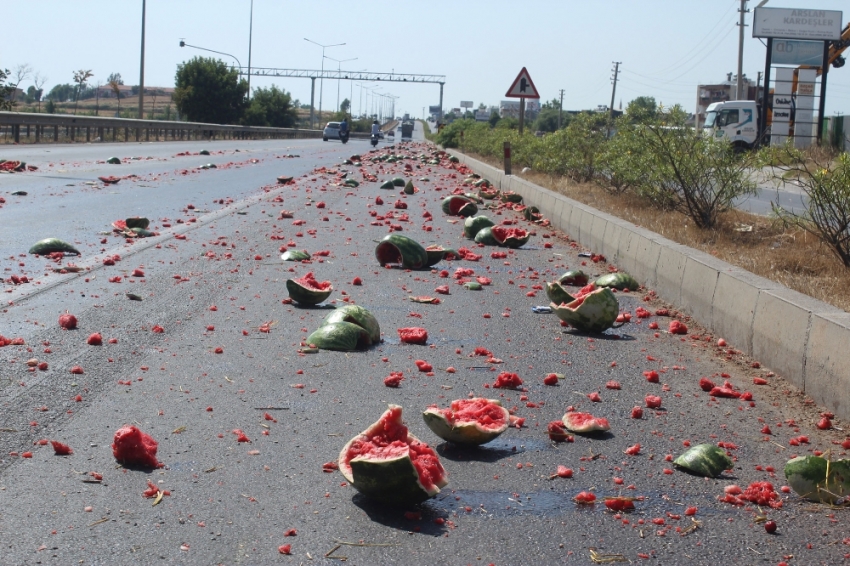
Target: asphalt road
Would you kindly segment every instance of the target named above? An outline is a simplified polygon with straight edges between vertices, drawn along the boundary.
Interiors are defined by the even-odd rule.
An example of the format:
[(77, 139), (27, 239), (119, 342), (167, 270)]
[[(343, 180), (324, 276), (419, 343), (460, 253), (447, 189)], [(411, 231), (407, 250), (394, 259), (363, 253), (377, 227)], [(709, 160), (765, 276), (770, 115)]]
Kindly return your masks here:
[[(4, 204), (0, 218), (13, 218), (15, 229), (3, 228), (3, 279), (26, 272), (31, 282), (5, 286), (0, 335), (23, 338), (26, 345), (0, 347), (0, 564), (337, 564), (341, 555), (351, 564), (590, 564), (591, 549), (635, 561), (669, 564), (837, 564), (850, 553), (844, 511), (817, 506), (780, 491), (781, 509), (739, 507), (718, 501), (727, 486), (769, 480), (779, 491), (784, 463), (791, 455), (830, 450), (839, 458), (844, 432), (816, 430), (819, 410), (769, 373), (687, 320), (690, 336), (667, 334), (670, 317), (655, 316), (594, 337), (563, 329), (554, 315), (534, 314), (530, 307), (549, 303), (539, 286), (575, 266), (602, 275), (610, 266), (577, 256), (581, 248), (556, 231), (528, 224), (513, 212), (498, 209), (485, 214), (535, 231), (528, 245), (499, 259), (461, 237), (461, 222), (442, 214), (439, 202), (463, 180), (463, 172), (413, 159), (431, 148), (423, 143), (395, 146), (408, 158), (395, 164), (365, 162), (361, 170), (341, 165), (341, 157), (369, 151), (366, 144), (302, 141), (288, 145), (266, 142), (205, 144), (212, 157), (172, 157), (197, 145), (46, 147), (62, 158), (38, 171), (72, 179), (14, 175), (30, 195)], [(345, 442), (377, 419), (389, 403), (401, 404), (411, 432), (436, 448), (451, 482), (436, 499), (403, 509), (386, 508), (362, 497), (337, 473), (322, 473), (322, 464), (336, 459)], [(342, 305), (344, 297), (371, 310), (380, 321), (385, 340), (364, 352), (299, 355), (298, 346), (329, 311), (286, 304), (285, 279), (310, 271), (335, 285), (330, 304)], [(526, 422), (477, 450), (442, 443), (418, 417), (424, 408), (470, 395), (498, 398)], [(374, 242), (387, 233), (392, 223), (419, 242), (468, 247), (482, 259), (442, 262), (434, 272), (382, 269), (374, 259)], [(711, 481), (676, 471), (666, 457), (700, 442), (724, 442), (736, 461), (733, 472)], [(161, 470), (126, 469), (115, 462), (110, 447), (114, 431), (132, 423), (158, 440)], [(611, 420), (611, 433), (556, 445), (545, 435), (546, 423), (560, 418), (569, 405)], [(69, 233), (84, 255), (62, 259), (87, 268), (82, 273), (54, 274), (55, 262), (22, 254), (49, 226)], [(149, 215), (162, 235), (137, 242), (100, 234), (112, 220), (134, 214)], [(617, 517), (601, 505), (577, 506), (572, 499), (580, 491), (637, 497), (635, 512)], [(724, 373), (736, 388), (753, 391), (754, 400), (712, 399), (697, 384), (703, 375), (722, 385)], [(461, 266), (493, 280), (483, 291), (467, 291), (451, 276)], [(664, 306), (644, 291), (617, 295), (624, 311)], [(431, 335), (427, 347), (400, 344), (396, 328), (423, 326)], [(279, 250), (291, 241), (315, 254), (311, 264), (282, 263)], [(523, 392), (488, 388), (500, 371), (517, 372), (525, 382)], [(156, 158), (114, 167), (95, 163), (94, 149), (105, 155), (150, 155)], [(413, 195), (378, 189), (380, 182), (399, 175), (412, 179), (419, 191)], [(118, 169), (140, 175), (104, 189), (84, 182)], [(650, 394), (663, 397), (661, 408), (631, 420), (630, 411)], [(171, 493), (155, 506), (141, 495), (150, 480)], [(352, 189), (338, 186), (342, 169), (360, 181), (367, 172), (379, 179)], [(237, 164), (185, 175), (176, 172), (216, 159)], [(75, 450), (71, 456), (57, 456), (38, 439), (60, 440)], [(57, 317), (67, 309), (80, 319), (77, 331), (60, 330)], [(382, 385), (390, 371), (403, 371), (405, 379), (397, 390)], [(777, 534), (768, 535), (759, 521), (763, 515), (778, 522)], [(439, 296), (440, 305), (412, 303), (411, 295)], [(574, 477), (549, 479), (560, 464), (573, 469)], [(557, 387), (542, 384), (550, 371), (566, 375)], [(30, 357), (49, 363), (47, 371), (27, 370)], [(489, 349), (500, 364), (472, 354), (476, 347)], [(417, 358), (433, 364), (434, 376), (418, 372)], [(88, 346), (86, 337), (102, 332), (104, 346)], [(278, 175), (296, 176), (293, 185), (276, 185)], [(807, 435), (810, 443), (792, 448), (789, 439)], [(650, 383), (642, 373), (657, 370), (661, 383)], [(15, 190), (0, 176), (0, 195)], [(435, 287), (446, 284), (450, 295), (435, 295)], [(608, 380), (620, 381), (622, 390), (606, 389)], [(103, 475), (103, 482), (90, 484), (92, 471)], [(766, 377), (769, 385), (753, 385), (755, 376)], [(237, 443), (236, 428), (252, 442)], [(697, 524), (684, 514), (695, 506)], [(623, 454), (639, 442), (639, 455)], [(290, 543), (292, 556), (278, 552)]]

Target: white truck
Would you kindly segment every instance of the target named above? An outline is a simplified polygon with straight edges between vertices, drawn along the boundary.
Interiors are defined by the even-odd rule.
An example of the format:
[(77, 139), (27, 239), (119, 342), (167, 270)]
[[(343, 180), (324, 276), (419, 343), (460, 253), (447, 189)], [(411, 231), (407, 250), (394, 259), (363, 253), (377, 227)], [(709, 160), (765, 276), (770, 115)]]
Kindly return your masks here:
[(742, 150), (752, 150), (756, 144), (759, 130), (758, 125), (759, 114), (756, 102), (751, 100), (739, 100), (713, 103), (706, 109), (706, 118), (703, 127), (703, 132), (717, 139), (727, 139), (736, 148)]

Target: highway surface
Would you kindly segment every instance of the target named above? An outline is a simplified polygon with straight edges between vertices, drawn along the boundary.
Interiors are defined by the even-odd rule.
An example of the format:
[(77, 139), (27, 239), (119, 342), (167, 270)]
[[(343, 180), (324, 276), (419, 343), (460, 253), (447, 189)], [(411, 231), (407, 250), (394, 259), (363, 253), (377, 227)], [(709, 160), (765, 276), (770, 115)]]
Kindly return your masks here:
[[(579, 255), (582, 246), (505, 208), (484, 211), (490, 218), (532, 231), (530, 243), (517, 251), (478, 246), (462, 237), (462, 219), (444, 215), (439, 203), (463, 181), (466, 172), (444, 159), (438, 166), (422, 162), (434, 149), (425, 143), (381, 144), (373, 155), (367, 143), (297, 142), (218, 142), (1, 148), (4, 157), (26, 159), (39, 171), (0, 177), (3, 300), (0, 335), (25, 341), (0, 350), (0, 564), (338, 564), (344, 555), (347, 564), (590, 564), (592, 556), (662, 564), (838, 564), (850, 553), (845, 511), (808, 503), (784, 491), (783, 465), (792, 455), (831, 450), (833, 458), (845, 457), (843, 431), (816, 429), (819, 411), (781, 379), (684, 318), (689, 334), (669, 334), (670, 316), (654, 313), (665, 305), (647, 289), (616, 295), (633, 322), (598, 336), (562, 328), (555, 315), (532, 313), (532, 306), (549, 304), (541, 286), (573, 267), (601, 276), (614, 266)], [(387, 508), (358, 495), (339, 473), (322, 472), (348, 440), (377, 420), (390, 402), (401, 405), (411, 432), (435, 448), (450, 478), (440, 495), (419, 506)], [(421, 410), (469, 396), (497, 397), (525, 423), (478, 449), (462, 448), (441, 441), (423, 424)], [(299, 354), (298, 348), (333, 306), (347, 301), (369, 308), (381, 323), (383, 342), (364, 351)], [(379, 268), (373, 248), (394, 226), (421, 243), (467, 248), (481, 259), (443, 261), (433, 271)], [(133, 424), (159, 441), (160, 469), (124, 468), (109, 449), (116, 429)], [(677, 471), (670, 460), (691, 445), (722, 442), (736, 463), (717, 480)], [(545, 428), (571, 407), (610, 419), (611, 432), (555, 444)], [(335, 286), (326, 306), (307, 308), (287, 303), (286, 279), (310, 272)], [(725, 488), (771, 481), (782, 507), (721, 503)], [(159, 236), (131, 241), (111, 233), (111, 221), (133, 215), (148, 216)], [(29, 245), (48, 235), (74, 242), (83, 255), (52, 259), (26, 255)], [(753, 393), (753, 400), (712, 398), (698, 385), (701, 377)], [(428, 330), (427, 346), (401, 344), (396, 329), (414, 326)], [(617, 495), (637, 498), (632, 513), (611, 513), (600, 500)], [(477, 292), (459, 284), (460, 267), (493, 281)], [(491, 384), (504, 371), (517, 373), (524, 382), (521, 390), (494, 389)], [(414, 181), (416, 194), (380, 189), (379, 184), (398, 175)], [(282, 262), (281, 248), (313, 252), (311, 264)], [(648, 394), (661, 397), (661, 407), (630, 418)], [(62, 330), (57, 321), (67, 310), (79, 319), (77, 330)], [(74, 454), (59, 457), (42, 438), (66, 443)], [(583, 490), (597, 494), (596, 505), (577, 505), (573, 498)], [(398, 163), (372, 162), (368, 157), (391, 152), (404, 156)], [(142, 496), (150, 483), (171, 494), (159, 500)], [(383, 386), (389, 372), (404, 372), (399, 389)], [(341, 164), (352, 153), (364, 154), (361, 168)], [(409, 296), (438, 296), (440, 304), (414, 303)], [(564, 374), (556, 387), (542, 384), (551, 372)], [(358, 188), (340, 186), (343, 174), (362, 182)], [(97, 163), (113, 155), (130, 158), (120, 165)], [(96, 179), (105, 175), (127, 177), (109, 186)], [(765, 517), (778, 523), (776, 534), (764, 532)], [(432, 373), (417, 371), (416, 359), (433, 365)], [(86, 344), (95, 332), (103, 334), (103, 346)], [(27, 367), (30, 359), (48, 363), (45, 371)], [(56, 273), (71, 263), (84, 269), (78, 273)], [(572, 478), (557, 477), (558, 465), (572, 469)], [(654, 314), (644, 320), (635, 316), (638, 305)], [(293, 184), (277, 185), (277, 176), (293, 176)], [(213, 155), (177, 155), (205, 149)]]

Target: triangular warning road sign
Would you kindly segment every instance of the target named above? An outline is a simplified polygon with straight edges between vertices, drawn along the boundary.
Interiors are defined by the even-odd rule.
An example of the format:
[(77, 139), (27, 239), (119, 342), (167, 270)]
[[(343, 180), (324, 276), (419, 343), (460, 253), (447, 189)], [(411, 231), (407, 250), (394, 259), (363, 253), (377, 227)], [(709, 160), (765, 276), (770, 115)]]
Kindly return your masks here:
[(540, 98), (539, 94), (525, 67), (524, 66), (505, 95), (506, 97), (525, 98)]

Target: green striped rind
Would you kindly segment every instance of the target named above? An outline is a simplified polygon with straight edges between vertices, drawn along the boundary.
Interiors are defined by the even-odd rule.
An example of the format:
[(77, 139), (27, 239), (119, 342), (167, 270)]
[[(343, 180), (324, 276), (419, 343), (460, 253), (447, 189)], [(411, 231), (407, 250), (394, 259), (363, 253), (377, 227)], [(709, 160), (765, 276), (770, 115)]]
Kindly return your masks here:
[(492, 232), (492, 226), (486, 226), (478, 231), (475, 236), (474, 239), (475, 242), (487, 245), (500, 245), (500, 243), (495, 237)]
[(784, 473), (790, 487), (800, 496), (811, 501), (833, 504), (838, 502), (842, 498), (850, 495), (850, 460), (843, 460), (829, 461), (819, 456), (807, 456), (791, 459), (786, 463)]
[(405, 181), (402, 177), (397, 177), (392, 179), (393, 185), (402, 187), (405, 186)]
[(551, 302), (550, 306), (555, 314), (562, 320), (581, 331), (588, 332), (602, 332), (612, 327), (616, 320), (619, 310), (619, 305), (617, 299), (609, 288), (602, 288), (594, 291), (585, 296), (583, 301), (576, 309), (569, 306), (575, 302), (562, 306)]
[(464, 222), (464, 236), (469, 239), (474, 239), (478, 232), (485, 227), (490, 227), (494, 225), (494, 222), (486, 216), (480, 215), (481, 216), (468, 217)]
[(111, 158), (107, 159), (106, 163), (111, 164), (121, 164), (121, 162), (120, 158), (116, 157), (109, 157)]
[(458, 444), (469, 445), (480, 445), (492, 441), (504, 432), (509, 427), (510, 417), (509, 412), (501, 406), (500, 402), (496, 400), (490, 400), (500, 406), (504, 414), (504, 422), (502, 426), (495, 428), (485, 428), (475, 421), (462, 422), (451, 425), (446, 417), (437, 408), (430, 408), (423, 412), (423, 419), (430, 429), (438, 436), (444, 440)]
[(284, 261), (302, 261), (310, 259), (311, 255), (307, 251), (303, 250), (288, 250), (280, 257)]
[(574, 269), (566, 272), (558, 278), (558, 284), (565, 285), (578, 286), (582, 287), (588, 284), (589, 280), (588, 276), (582, 271), (578, 269)]
[(473, 184), (475, 187), (484, 188), (488, 187), (491, 183), (486, 179), (482, 178), (478, 180)]
[(314, 345), (320, 349), (326, 350), (343, 351), (351, 351), (364, 348), (372, 344), (369, 332), (360, 326), (349, 322), (340, 321), (324, 324), (318, 329), (308, 336), (306, 343)]
[(539, 208), (535, 206), (528, 206), (523, 211), (523, 215), (525, 219), (529, 221), (533, 221), (537, 220), (540, 215)]
[(437, 264), (444, 259), (447, 251), (451, 251), (454, 252), (454, 250), (450, 250), (441, 246), (437, 245), (431, 245), (425, 248), (427, 256), (427, 261), (426, 265), (430, 267)]
[(500, 195), (502, 202), (521, 203), (523, 199), (522, 195), (512, 192), (502, 192)]
[(460, 195), (451, 195), (442, 201), (442, 211), (446, 214), (452, 216), (458, 216), (467, 217), (474, 216), (478, 211), (477, 205), (472, 200)]
[(518, 248), (522, 246), (527, 243), (530, 238), (530, 234), (526, 231), (525, 237), (521, 237), (509, 236), (501, 243), (502, 246), (514, 249)]
[(482, 286), (480, 283), (471, 281), (463, 284), (463, 287), (468, 290), (471, 290), (478, 291), (482, 290)]
[[(350, 440), (341, 450), (338, 460), (339, 469), (345, 479), (364, 495), (379, 501), (393, 505), (408, 505), (420, 503), (437, 495), (448, 483), (445, 471), (437, 460), (442, 477), (437, 479), (433, 488), (428, 489), (423, 486), (409, 453), (409, 448), (402, 455), (386, 458), (359, 456), (347, 461), (349, 450), (355, 442), (369, 442), (375, 435), (384, 433), (383, 422), (386, 412), (381, 418), (364, 431)], [(408, 432), (405, 442), (408, 446), (416, 444), (428, 448), (436, 460), (436, 455), (430, 447)], [(399, 411), (397, 425), (404, 426)], [(388, 411), (400, 408), (391, 404)]]
[(394, 189), (395, 186), (392, 180), (389, 180), (380, 185), (379, 189)]
[(410, 195), (414, 194), (415, 190), (414, 186), (411, 180), (408, 180), (406, 184), (405, 183), (403, 192), (406, 194)]
[(418, 242), (400, 234), (388, 234), (379, 243), (375, 250), (376, 258), (381, 266), (388, 264), (401, 264), (403, 268), (414, 269), (419, 269), (427, 266), (428, 258), (427, 252)]
[(349, 178), (343, 182), (344, 187), (345, 186), (355, 188), (359, 186), (360, 183), (357, 180)]
[(46, 255), (55, 252), (71, 253), (72, 254), (81, 255), (79, 251), (70, 244), (57, 238), (47, 238), (37, 242), (30, 248), (28, 254)]
[(152, 237), (156, 235), (155, 232), (150, 231), (144, 228), (138, 227), (132, 227), (134, 228), (129, 228), (131, 232), (133, 232), (136, 236), (140, 238)]
[(149, 226), (149, 219), (142, 217), (134, 217), (125, 219), (125, 224), (128, 229), (137, 228), (147, 229)]
[(366, 330), (372, 343), (376, 343), (380, 341), (380, 326), (376, 318), (370, 311), (363, 307), (358, 305), (345, 305), (334, 310), (327, 315), (324, 319), (322, 325), (339, 322), (346, 322), (355, 324)]
[(673, 463), (677, 466), (699, 475), (713, 478), (719, 476), (724, 470), (733, 468), (733, 463), (730, 457), (726, 454), (725, 450), (713, 444), (702, 444), (692, 447), (675, 459)]
[(633, 277), (626, 273), (622, 272), (617, 272), (604, 275), (600, 277), (594, 282), (597, 287), (612, 287), (621, 290), (628, 289), (633, 291), (639, 289), (639, 284)]
[(551, 282), (546, 284), (546, 293), (551, 302), (559, 305), (563, 303), (570, 303), (576, 299), (572, 296), (557, 282)]
[(316, 305), (327, 299), (333, 291), (332, 285), (326, 290), (319, 290), (309, 289), (301, 285), (292, 279), (286, 280), (286, 285), (290, 298), (300, 304), (307, 305)]

